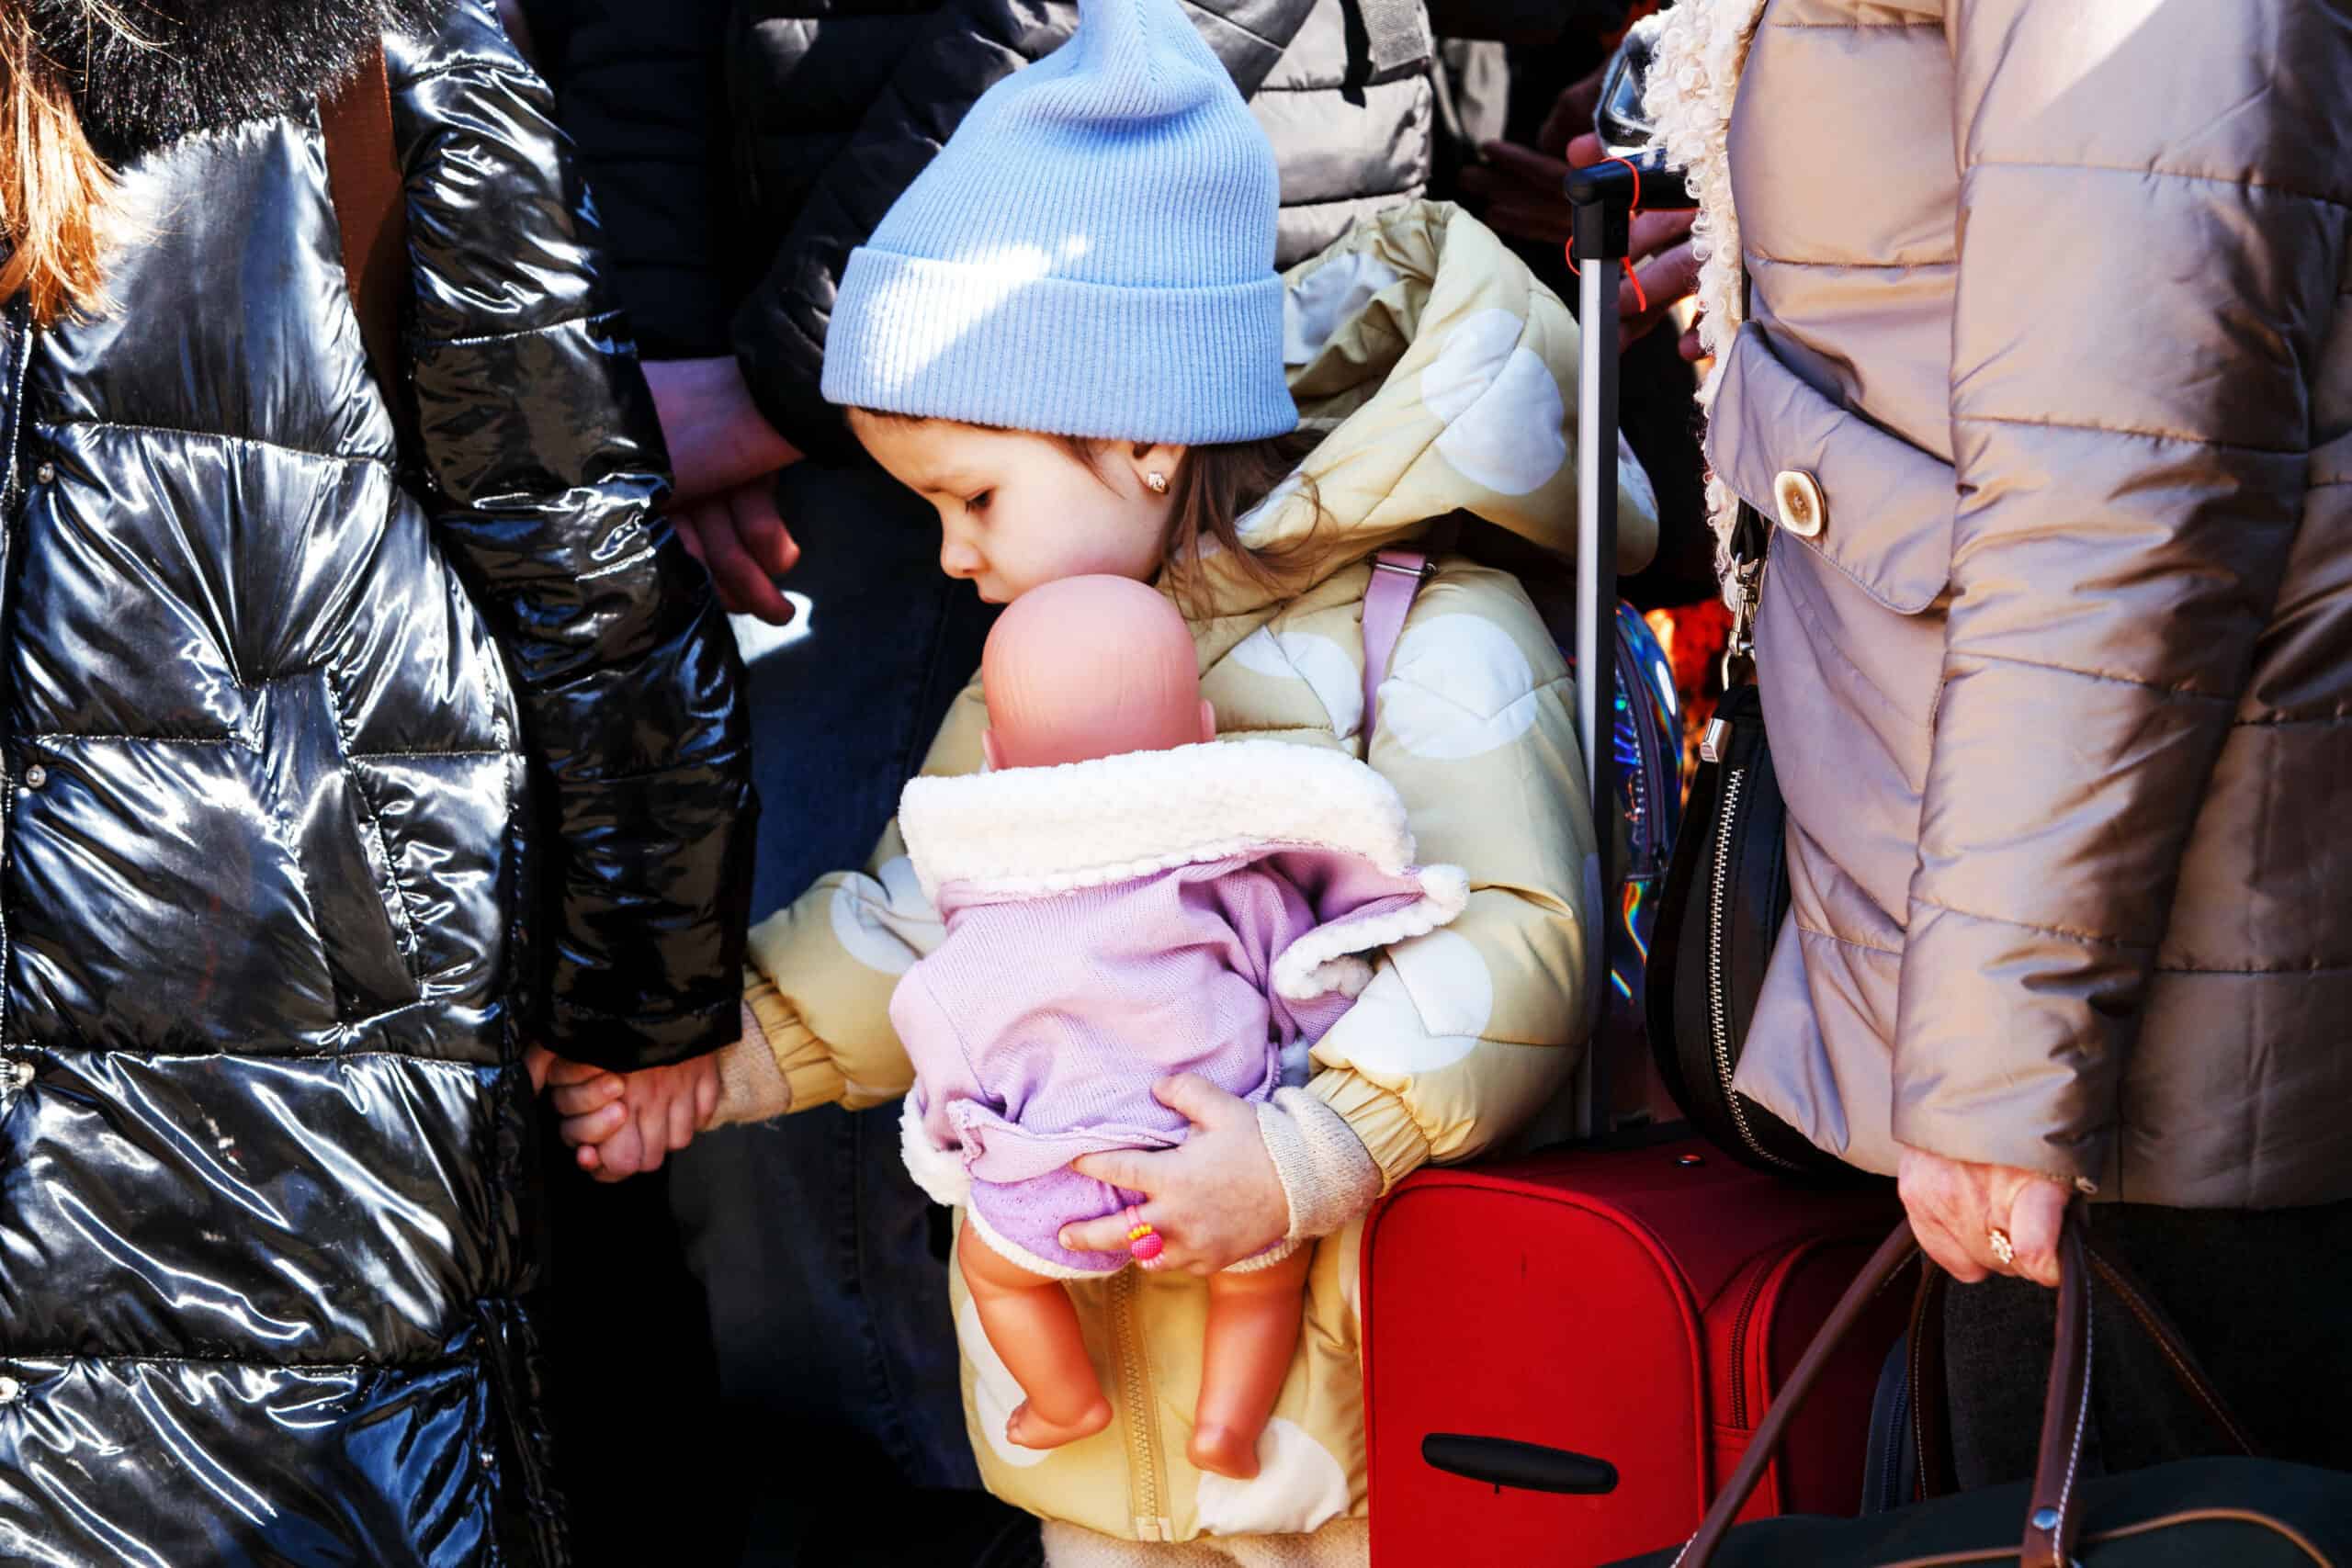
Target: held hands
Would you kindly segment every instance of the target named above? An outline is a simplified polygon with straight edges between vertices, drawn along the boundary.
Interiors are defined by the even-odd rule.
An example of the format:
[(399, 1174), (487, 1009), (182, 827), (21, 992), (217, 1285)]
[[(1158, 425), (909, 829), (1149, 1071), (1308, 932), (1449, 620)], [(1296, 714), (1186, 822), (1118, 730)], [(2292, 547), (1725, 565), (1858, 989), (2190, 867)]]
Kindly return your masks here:
[[(1154, 1097), (1193, 1124), (1186, 1143), (1161, 1152), (1116, 1151), (1087, 1156), (1073, 1163), (1079, 1173), (1149, 1197), (1139, 1212), (1165, 1241), (1157, 1268), (1205, 1276), (1262, 1251), (1285, 1236), (1290, 1222), (1288, 1201), (1264, 1143), (1253, 1106), (1199, 1076), (1185, 1073), (1155, 1085)], [(1072, 1251), (1125, 1251), (1130, 1223), (1124, 1213), (1065, 1226), (1059, 1239)]]
[(660, 1168), (668, 1154), (683, 1150), (709, 1121), (718, 1103), (721, 1083), (715, 1055), (707, 1055), (677, 1063), (620, 1075), (593, 1065), (553, 1059), (543, 1076), (561, 1121), (560, 1130), (565, 1142), (574, 1146), (577, 1163), (601, 1181), (615, 1181)]
[[(1916, 1148), (1902, 1149), (1897, 1187), (1919, 1243), (1928, 1256), (1962, 1283), (1975, 1283), (1994, 1273), (2016, 1275), (2053, 1289), (2059, 1282), (2058, 1249), (2064, 1215), (2071, 1196), (2067, 1187), (2041, 1173), (2019, 1168), (1959, 1162)], [(1999, 1257), (1991, 1235), (1996, 1228), (2007, 1236), (2014, 1256), (2006, 1262)]]

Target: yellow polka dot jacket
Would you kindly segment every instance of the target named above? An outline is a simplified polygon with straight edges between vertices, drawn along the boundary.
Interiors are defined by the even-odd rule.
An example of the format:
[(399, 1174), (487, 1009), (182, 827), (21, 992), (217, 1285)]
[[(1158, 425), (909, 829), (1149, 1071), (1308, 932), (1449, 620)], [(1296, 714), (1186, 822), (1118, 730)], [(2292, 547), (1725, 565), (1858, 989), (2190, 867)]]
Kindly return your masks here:
[[(1567, 672), (1553, 638), (1514, 575), (1454, 556), (1443, 559), (1407, 617), (1369, 733), (1363, 716), (1362, 610), (1374, 555), (1462, 511), (1559, 556), (1574, 542), (1577, 323), (1485, 228), (1447, 206), (1416, 203), (1384, 215), (1288, 274), (1285, 359), (1305, 424), (1325, 435), (1300, 470), (1243, 522), (1247, 543), (1276, 548), (1308, 541), (1318, 565), (1307, 590), (1280, 597), (1225, 557), (1204, 558), (1191, 622), (1221, 739), (1270, 739), (1362, 756), (1402, 797), (1422, 861), (1464, 867), (1471, 894), (1453, 924), (1390, 947), (1353, 1007), (1317, 1043), (1310, 1090), (1346, 1120), (1391, 1184), (1427, 1161), (1464, 1161), (1513, 1135), (1566, 1084), (1582, 1041), (1588, 931), (1582, 869), (1593, 842)], [(1320, 1242), (1307, 1290), (1306, 1333), (1261, 1447), (1262, 1474), (1247, 1484), (1196, 1472), (1183, 1459), (1200, 1373), (1205, 1288), (1198, 1279), (1136, 1271), (1070, 1286), (1115, 1419), (1101, 1435), (1048, 1453), (1014, 1447), (1004, 1424), (1021, 1397), (955, 1281), (970, 1434), (986, 1482), (1001, 1497), (1063, 1524), (1127, 1541), (1317, 1534), (1334, 1562), (1362, 1561), (1365, 1504), (1356, 1292), (1360, 1220)], [(835, 1101), (864, 1108), (904, 1094), (913, 1075), (888, 1013), (897, 981), (942, 933), (893, 825), (865, 872), (831, 875), (752, 931), (748, 998), (799, 1109)], [(978, 772), (986, 715), (977, 682), (955, 705), (924, 768), (930, 775)], [(1656, 540), (1647, 485), (1628, 459), (1620, 474), (1621, 566), (1645, 561)]]

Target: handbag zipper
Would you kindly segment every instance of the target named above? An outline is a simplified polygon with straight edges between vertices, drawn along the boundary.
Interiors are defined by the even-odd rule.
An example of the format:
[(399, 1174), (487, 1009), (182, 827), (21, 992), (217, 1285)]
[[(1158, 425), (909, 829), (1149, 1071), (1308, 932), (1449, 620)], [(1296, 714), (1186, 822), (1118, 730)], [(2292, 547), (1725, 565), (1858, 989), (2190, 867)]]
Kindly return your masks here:
[(1753, 1133), (1733, 1087), (1735, 1070), (1729, 1025), (1729, 1003), (1726, 970), (1727, 917), (1730, 903), (1731, 846), (1747, 773), (1745, 767), (1730, 769), (1724, 776), (1712, 861), (1708, 937), (1710, 1033), (1713, 1054), (1723, 1098), (1742, 1144), (1759, 1159), (1792, 1171), (1801, 1168), (1763, 1147)]

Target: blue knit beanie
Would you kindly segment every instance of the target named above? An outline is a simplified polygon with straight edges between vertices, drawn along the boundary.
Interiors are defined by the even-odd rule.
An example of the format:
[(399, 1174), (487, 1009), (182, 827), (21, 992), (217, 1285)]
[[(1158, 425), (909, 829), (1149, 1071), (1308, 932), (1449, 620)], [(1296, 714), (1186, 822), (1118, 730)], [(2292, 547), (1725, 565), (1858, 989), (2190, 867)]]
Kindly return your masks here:
[(1193, 445), (1256, 439), (1288, 433), (1297, 423), (1283, 365), (1283, 287), (1273, 270), (1279, 186), (1273, 152), (1226, 71), (1173, 0), (1081, 0), (1079, 30), (1062, 48), (994, 85), (848, 262), (829, 330), (821, 391), (836, 404), (1057, 434)]

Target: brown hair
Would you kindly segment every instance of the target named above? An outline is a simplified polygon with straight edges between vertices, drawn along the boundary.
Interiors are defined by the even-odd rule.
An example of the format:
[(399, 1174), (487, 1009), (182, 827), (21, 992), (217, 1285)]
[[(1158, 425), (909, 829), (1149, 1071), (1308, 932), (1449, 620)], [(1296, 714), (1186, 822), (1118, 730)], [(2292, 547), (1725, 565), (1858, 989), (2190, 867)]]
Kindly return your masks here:
[[(34, 321), (46, 327), (70, 316), (100, 313), (109, 305), (104, 291), (104, 254), (122, 229), (115, 174), (94, 150), (85, 133), (66, 76), (42, 49), (22, 0), (0, 0), (0, 234), (5, 234), (8, 253), (0, 264), (0, 299), (26, 295)], [(123, 26), (100, 7), (105, 25)]]
[[(1191, 618), (1207, 613), (1205, 587), (1199, 571), (1204, 541), (1211, 541), (1239, 562), (1250, 577), (1269, 590), (1298, 589), (1318, 544), (1324, 514), (1314, 480), (1301, 474), (1301, 491), (1314, 510), (1314, 522), (1305, 536), (1282, 547), (1250, 546), (1239, 536), (1238, 521), (1296, 471), (1320, 438), (1304, 430), (1252, 441), (1189, 446), (1171, 481), (1169, 525), (1162, 541), (1163, 570), (1178, 602)], [(1108, 486), (1101, 457), (1122, 443), (1114, 439), (1053, 434), (1044, 436)], [(861, 407), (851, 411), (875, 420), (915, 425), (932, 423), (932, 417)]]
[[(1322, 513), (1311, 479), (1304, 481), (1305, 495), (1315, 511), (1317, 528), (1282, 547), (1251, 547), (1239, 536), (1238, 521), (1295, 471), (1317, 443), (1313, 436), (1298, 433), (1249, 442), (1188, 447), (1170, 485), (1169, 525), (1161, 546), (1168, 582), (1188, 615), (1206, 613), (1205, 586), (1199, 570), (1204, 541), (1210, 541), (1241, 563), (1245, 571), (1262, 586), (1276, 590), (1295, 589), (1316, 546)], [(1057, 445), (1099, 475), (1099, 457), (1118, 443), (1103, 440), (1057, 436)]]

